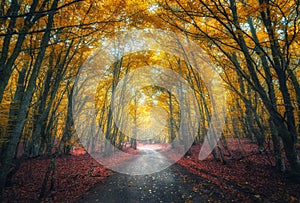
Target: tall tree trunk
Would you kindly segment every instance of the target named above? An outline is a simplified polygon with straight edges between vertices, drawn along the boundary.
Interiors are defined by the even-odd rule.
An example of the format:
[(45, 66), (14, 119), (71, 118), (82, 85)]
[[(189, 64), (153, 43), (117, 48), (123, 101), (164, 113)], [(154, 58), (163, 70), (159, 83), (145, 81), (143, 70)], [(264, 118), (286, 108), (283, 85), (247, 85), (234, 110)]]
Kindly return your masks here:
[(266, 6), (265, 10), (261, 11), (261, 16), (269, 37), (270, 41), (271, 51), (274, 63), (273, 67), (278, 77), (279, 89), (282, 95), (284, 103), (285, 111), (284, 115), (284, 119), (276, 118), (275, 122), (274, 122), (279, 129), (278, 130), (283, 142), (287, 158), (291, 166), (292, 171), (298, 175), (300, 175), (300, 162), (298, 154), (296, 147), (297, 136), (297, 132), (295, 124), (294, 108), (293, 108), (291, 100), (291, 96), (287, 86), (287, 78), (286, 71), (289, 67), (287, 62), (284, 57), (282, 52), (280, 50), (278, 39), (276, 39), (275, 34), (274, 28), (271, 21), (271, 14), (269, 0), (260, 0), (260, 5), (265, 4)]
[[(26, 37), (27, 33), (35, 23), (42, 15), (33, 17), (33, 14), (35, 11), (40, 0), (33, 0), (30, 6), (29, 15), (25, 16), (24, 25), (20, 31), (12, 52), (10, 56), (8, 55), (9, 49), (12, 45), (13, 33), (15, 30), (16, 22), (18, 18), (12, 18), (9, 23), (8, 27), (8, 31), (4, 37), (0, 60), (0, 74), (1, 78), (0, 83), (0, 104), (2, 100), (4, 92), (9, 80), (11, 75), (13, 71), (13, 67), (16, 60), (22, 50), (22, 45)], [(20, 5), (17, 0), (12, 0), (9, 8), (6, 14), (8, 16), (17, 16), (20, 9)], [(42, 2), (45, 3), (46, 0)]]
[(66, 154), (70, 154), (71, 148), (70, 144), (67, 144), (70, 142), (73, 132), (72, 133), (72, 128), (74, 125), (73, 119), (72, 116), (72, 97), (74, 89), (74, 85), (69, 92), (68, 95), (68, 99), (67, 116), (66, 121), (62, 138), (60, 145), (60, 148), (62, 152)]
[(13, 131), (10, 135), (10, 139), (6, 150), (4, 154), (4, 158), (2, 161), (2, 166), (0, 170), (0, 192), (2, 197), (4, 186), (5, 188), (6, 178), (8, 173), (11, 166), (19, 139), (21, 137), (26, 117), (27, 113), (34, 91), (35, 91), (36, 81), (45, 53), (50, 37), (51, 29), (53, 25), (53, 20), (56, 7), (57, 9), (58, 0), (54, 0), (52, 4), (51, 9), (52, 10), (49, 14), (48, 19), (46, 30), (43, 36), (41, 43), (41, 47), (34, 65), (29, 81), (26, 92), (23, 97), (21, 103), (20, 107), (16, 121), (16, 124)]

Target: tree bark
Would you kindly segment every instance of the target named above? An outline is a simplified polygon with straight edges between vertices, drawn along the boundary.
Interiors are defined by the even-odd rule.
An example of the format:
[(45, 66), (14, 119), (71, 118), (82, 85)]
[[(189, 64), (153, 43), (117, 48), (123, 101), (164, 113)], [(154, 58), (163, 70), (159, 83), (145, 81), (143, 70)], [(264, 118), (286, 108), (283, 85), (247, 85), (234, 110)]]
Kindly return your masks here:
[[(5, 188), (6, 178), (8, 173), (11, 166), (19, 139), (21, 137), (27, 113), (33, 94), (35, 90), (36, 82), (37, 77), (45, 54), (46, 48), (50, 39), (50, 35), (51, 29), (53, 25), (53, 20), (55, 11), (50, 12), (48, 17), (47, 28), (43, 36), (41, 43), (41, 47), (34, 65), (29, 81), (26, 92), (21, 102), (20, 109), (16, 120), (16, 124), (13, 131), (10, 135), (10, 139), (6, 150), (4, 154), (4, 158), (2, 161), (2, 166), (0, 170), (0, 192), (2, 197), (4, 186)], [(53, 11), (57, 6), (59, 0), (54, 0), (52, 4)]]

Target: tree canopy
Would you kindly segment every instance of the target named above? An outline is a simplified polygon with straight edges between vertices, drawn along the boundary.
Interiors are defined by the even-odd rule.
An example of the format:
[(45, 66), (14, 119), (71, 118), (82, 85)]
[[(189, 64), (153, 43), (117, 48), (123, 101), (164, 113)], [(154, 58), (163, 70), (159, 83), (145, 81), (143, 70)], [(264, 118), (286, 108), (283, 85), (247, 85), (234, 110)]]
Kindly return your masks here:
[[(157, 51), (157, 46), (125, 55), (126, 49), (119, 40), (113, 42), (118, 55), (113, 63), (102, 72), (91, 90), (85, 94), (96, 92), (94, 101), (82, 99), (86, 105), (80, 106), (71, 103), (74, 96), (83, 95), (79, 87), (75, 85), (81, 70), (87, 63), (87, 59), (100, 66), (103, 61), (98, 62), (93, 55), (111, 39), (117, 39), (123, 31), (138, 30), (165, 30), (185, 37), (189, 41), (197, 44), (207, 55), (224, 86), (227, 103), (225, 125), (222, 131), (222, 137), (249, 138), (258, 145), (259, 151), (263, 153), (266, 140), (272, 140), (273, 152), (278, 170), (285, 170), (288, 164), (291, 171), (300, 177), (300, 164), (298, 152), (300, 129), (300, 62), (299, 58), (300, 0), (201, 0), (197, 1), (181, 0), (154, 0), (146, 1), (124, 0), (110, 1), (88, 0), (1, 0), (0, 7), (0, 144), (1, 157), (0, 184), (1, 192), (24, 158), (57, 153), (68, 154), (73, 146), (78, 144), (81, 137), (77, 134), (73, 123), (79, 121), (84, 132), (86, 150), (90, 152), (109, 152), (109, 146), (103, 144), (105, 139), (115, 147), (121, 149), (128, 141), (136, 149), (136, 141), (168, 143), (183, 134), (190, 134), (195, 143), (202, 142), (206, 138), (214, 112), (221, 104), (215, 103), (205, 78), (197, 72), (191, 59), (178, 57), (172, 53)], [(180, 105), (185, 99), (186, 92), (179, 88), (176, 94), (158, 85), (149, 85), (138, 90), (132, 95), (125, 94), (127, 75), (142, 67), (162, 67), (170, 69), (179, 75), (191, 89), (196, 102), (188, 104), (197, 112), (197, 122), (188, 124), (184, 132), (180, 132), (180, 126), (194, 116), (192, 110), (182, 110)], [(158, 78), (152, 78), (146, 75), (137, 75), (139, 82), (155, 83), (156, 79), (168, 84), (170, 80), (165, 71), (154, 73)], [(94, 108), (96, 116), (82, 115), (74, 120), (72, 113), (84, 106)], [(222, 151), (218, 145), (212, 150), (216, 159), (223, 159)], [(129, 121), (136, 128), (125, 129)], [(117, 88), (121, 92), (118, 99), (114, 94)], [(184, 55), (192, 55), (194, 51), (188, 50)], [(90, 136), (100, 131), (104, 131), (98, 136)], [(137, 85), (133, 83), (128, 88), (134, 89)], [(159, 133), (153, 133), (152, 128), (158, 129)], [(121, 116), (125, 113), (129, 113), (127, 117)], [(179, 44), (169, 45), (175, 47)]]

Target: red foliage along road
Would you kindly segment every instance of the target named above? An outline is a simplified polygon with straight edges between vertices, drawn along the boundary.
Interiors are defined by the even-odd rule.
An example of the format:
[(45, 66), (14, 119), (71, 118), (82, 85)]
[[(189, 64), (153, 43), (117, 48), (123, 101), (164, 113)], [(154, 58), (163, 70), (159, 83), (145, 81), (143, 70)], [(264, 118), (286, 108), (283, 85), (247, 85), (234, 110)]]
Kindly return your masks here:
[[(66, 155), (56, 158), (55, 162), (56, 168), (53, 183), (54, 183), (53, 188), (50, 192), (51, 184), (51, 177), (49, 177), (47, 186), (45, 202), (72, 202), (82, 195), (95, 184), (104, 180), (108, 176), (112, 174), (112, 172), (97, 162), (82, 148), (73, 149), (72, 155)], [(39, 200), (39, 196), (44, 178), (51, 159), (52, 158), (40, 158), (30, 159), (24, 162), (19, 170), (12, 179), (13, 184), (6, 189), (4, 193), (4, 202), (30, 202)], [(130, 148), (126, 148), (125, 151), (129, 154), (137, 154), (139, 150), (134, 150)], [(125, 161), (129, 158), (125, 153), (118, 157), (120, 162)]]
[[(299, 185), (294, 183), (288, 178), (288, 174), (284, 174), (277, 171), (271, 166), (275, 164), (272, 157), (268, 152), (265, 154), (258, 154), (256, 145), (252, 144), (247, 140), (239, 141), (235, 139), (228, 139), (228, 145), (232, 156), (226, 156), (227, 160), (226, 166), (220, 162), (213, 161), (211, 157), (204, 161), (198, 161), (197, 157), (201, 146), (199, 145), (192, 146), (190, 157), (185, 157), (177, 162), (194, 173), (206, 179), (212, 183), (212, 190), (217, 187), (221, 188), (224, 192), (223, 197), (227, 194), (235, 196), (237, 200), (242, 201), (293, 202), (298, 202), (300, 198)], [(113, 173), (105, 167), (99, 164), (81, 149), (73, 151), (73, 155), (58, 157), (55, 162), (56, 166), (53, 182), (53, 188), (50, 192), (51, 178), (49, 178), (46, 193), (45, 202), (73, 202), (80, 196), (84, 194), (95, 184), (102, 181), (108, 176)], [(13, 178), (13, 184), (6, 189), (4, 195), (4, 202), (31, 202), (38, 199), (44, 177), (51, 159), (47, 158), (30, 159), (23, 163), (20, 169)], [(120, 162), (129, 159), (124, 152), (120, 158)], [(127, 153), (138, 153), (138, 151), (126, 148)], [(160, 145), (158, 148), (167, 150), (168, 145)], [(248, 155), (252, 155), (242, 158), (242, 155)]]
[(192, 156), (185, 157), (178, 161), (179, 164), (185, 167), (192, 172), (210, 181), (214, 184), (220, 187), (224, 192), (224, 196), (228, 193), (236, 197), (237, 200), (244, 202), (300, 202), (300, 185), (293, 182), (289, 174), (280, 172), (275, 169), (275, 161), (270, 151), (268, 150), (263, 154), (258, 153), (258, 148), (248, 140), (227, 139), (228, 145), (230, 149), (230, 155), (225, 156), (227, 163), (225, 164), (212, 160), (212, 154), (207, 160), (201, 161), (198, 160), (198, 156), (201, 146), (200, 144), (191, 147)]

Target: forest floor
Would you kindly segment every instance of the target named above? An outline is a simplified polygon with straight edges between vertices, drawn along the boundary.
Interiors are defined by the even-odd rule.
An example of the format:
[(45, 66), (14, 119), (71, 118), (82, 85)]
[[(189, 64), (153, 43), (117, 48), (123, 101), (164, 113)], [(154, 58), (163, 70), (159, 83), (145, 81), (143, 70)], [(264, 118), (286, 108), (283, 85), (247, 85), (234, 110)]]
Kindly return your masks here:
[[(192, 155), (179, 160), (176, 164), (162, 171), (148, 175), (138, 176), (131, 176), (113, 172), (98, 163), (81, 149), (74, 151), (72, 155), (58, 157), (55, 162), (55, 171), (48, 181), (46, 191), (46, 196), (41, 199), (39, 196), (42, 184), (51, 159), (41, 157), (25, 161), (17, 173), (12, 180), (12, 184), (7, 187), (4, 193), (4, 202), (121, 202), (118, 200), (126, 200), (126, 202), (163, 202), (219, 202), (300, 202), (299, 184), (293, 182), (293, 177), (288, 173), (281, 173), (274, 169), (274, 161), (268, 149), (264, 154), (257, 153), (257, 147), (248, 140), (228, 139), (228, 143), (229, 151), (224, 150), (224, 154), (227, 161), (226, 164), (215, 161), (210, 157), (206, 160), (199, 162), (197, 158), (201, 145), (193, 145), (191, 149)], [(120, 157), (120, 162), (131, 161), (125, 156)], [(130, 154), (140, 152), (129, 148), (127, 151)]]

